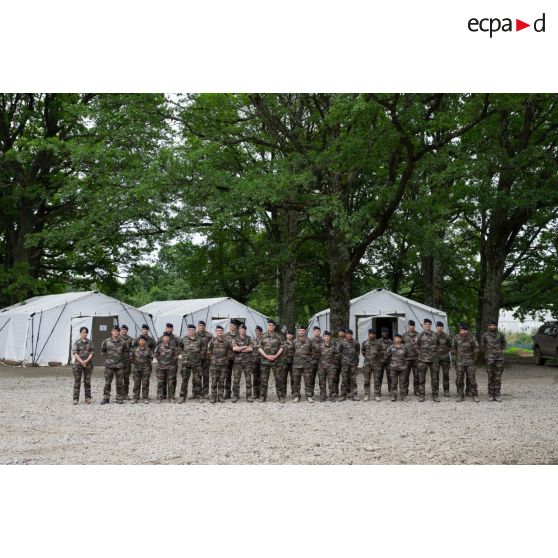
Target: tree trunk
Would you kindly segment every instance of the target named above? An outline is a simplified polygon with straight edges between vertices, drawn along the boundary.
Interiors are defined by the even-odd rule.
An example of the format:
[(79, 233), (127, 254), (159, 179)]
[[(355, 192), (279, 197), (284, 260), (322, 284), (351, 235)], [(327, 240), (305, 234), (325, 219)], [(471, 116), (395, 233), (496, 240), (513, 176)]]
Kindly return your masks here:
[(330, 295), (330, 329), (334, 336), (340, 328), (354, 327), (354, 324), (349, 324), (350, 314), (350, 275), (351, 271), (349, 266), (351, 258), (350, 247), (345, 235), (340, 231), (334, 229), (330, 229), (329, 236), (329, 264), (331, 288)]
[(289, 329), (294, 329), (296, 320), (295, 300), (296, 282), (295, 284), (296, 268), (295, 261), (291, 260), (282, 265), (279, 271), (279, 316), (280, 324), (285, 326)]

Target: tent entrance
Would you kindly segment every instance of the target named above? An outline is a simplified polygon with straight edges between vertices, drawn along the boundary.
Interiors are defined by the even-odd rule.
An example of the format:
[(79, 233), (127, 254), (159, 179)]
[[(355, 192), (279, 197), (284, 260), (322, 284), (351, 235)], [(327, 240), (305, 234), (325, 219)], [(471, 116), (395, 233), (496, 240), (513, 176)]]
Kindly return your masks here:
[(93, 366), (102, 366), (104, 363), (104, 359), (101, 352), (101, 345), (104, 340), (111, 336), (112, 326), (118, 324), (118, 317), (114, 316), (94, 316), (92, 319), (92, 325), (90, 333), (94, 348)]
[(387, 327), (389, 332), (389, 336), (392, 340), (394, 334), (398, 333), (397, 319), (404, 315), (395, 313), (393, 314), (367, 315), (355, 315), (356, 325), (357, 340), (362, 341), (367, 338), (369, 328), (375, 329), (378, 339), (381, 335), (381, 327)]

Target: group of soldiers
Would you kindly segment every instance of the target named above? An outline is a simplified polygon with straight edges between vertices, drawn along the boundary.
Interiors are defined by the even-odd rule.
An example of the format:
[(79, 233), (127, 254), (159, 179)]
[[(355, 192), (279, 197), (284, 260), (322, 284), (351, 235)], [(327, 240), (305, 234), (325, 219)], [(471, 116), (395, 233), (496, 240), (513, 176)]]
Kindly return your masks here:
[[(449, 371), (452, 359), (456, 368), (457, 401), (464, 401), (466, 395), (479, 402), (475, 365), (481, 348), (466, 323), (460, 324), (458, 334), (452, 337), (445, 333), (443, 322), (437, 322), (435, 332), (428, 317), (423, 323), (423, 332), (417, 333), (415, 321), (409, 320), (405, 335), (396, 334), (391, 340), (388, 328), (382, 327), (379, 338), (374, 329), (368, 329), (368, 338), (361, 344), (355, 340), (351, 329), (340, 329), (335, 337), (315, 326), (309, 338), (305, 327), (298, 327), (296, 336), (293, 331), (276, 332), (276, 322), (268, 320), (266, 333), (257, 325), (254, 338), (248, 336), (246, 326), (238, 320), (231, 320), (226, 334), (222, 326), (217, 326), (214, 335), (207, 331), (205, 321), (188, 325), (186, 336), (178, 337), (173, 334), (173, 324), (167, 322), (165, 332), (157, 341), (151, 336), (148, 325), (143, 323), (141, 335), (136, 338), (129, 336), (127, 325), (113, 326), (111, 337), (103, 341), (101, 351), (105, 359), (105, 384), (101, 404), (109, 403), (114, 377), (117, 402), (131, 401), (149, 403), (149, 388), (154, 359), (156, 358), (157, 402), (167, 400), (183, 403), (188, 399), (190, 380), (192, 389), (190, 398), (215, 403), (230, 399), (235, 403), (240, 399), (240, 383), (244, 375), (246, 400), (266, 402), (268, 394), (270, 377), (272, 372), (279, 403), (285, 403), (289, 384), (293, 402), (300, 402), (303, 379), (305, 401), (314, 402), (316, 382), (318, 377), (319, 401), (358, 401), (357, 377), (360, 354), (364, 356), (364, 401), (371, 399), (371, 380), (375, 401), (381, 401), (384, 373), (391, 401), (404, 401), (408, 398), (410, 376), (412, 371), (414, 392), (420, 403), (425, 401), (427, 372), (430, 371), (432, 401), (439, 402), (439, 380), (441, 368), (444, 397), (450, 397)], [(496, 322), (491, 321), (482, 338), (482, 348), (486, 358), (489, 401), (501, 401), (501, 382), (503, 370), (503, 354), (506, 344), (504, 335), (498, 331)], [(79, 339), (73, 343), (72, 352), (74, 360), (74, 404), (78, 404), (83, 377), (85, 403), (91, 403), (91, 380), (94, 349), (86, 327), (81, 327)], [(176, 400), (177, 374), (180, 365), (182, 379), (180, 393)], [(130, 375), (134, 380), (130, 398)]]

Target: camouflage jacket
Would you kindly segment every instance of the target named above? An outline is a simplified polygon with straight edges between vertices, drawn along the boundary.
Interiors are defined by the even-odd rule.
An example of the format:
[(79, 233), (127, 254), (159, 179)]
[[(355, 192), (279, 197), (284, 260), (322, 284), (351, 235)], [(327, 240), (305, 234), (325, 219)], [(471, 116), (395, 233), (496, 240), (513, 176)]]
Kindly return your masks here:
[(327, 345), (323, 340), (318, 349), (319, 362), (320, 366), (329, 367), (335, 367), (339, 360), (339, 356), (338, 347), (336, 343), (331, 342)]
[(206, 360), (207, 358), (207, 351), (208, 345), (213, 336), (211, 333), (206, 330), (204, 330), (204, 332), (197, 331), (197, 335), (199, 336), (203, 343), (203, 350), (201, 356), (202, 360)]
[(418, 359), (423, 362), (438, 362), (438, 353), (437, 349), (439, 344), (439, 339), (437, 333), (432, 331), (428, 332), (425, 330), (419, 334), (416, 342), (416, 346), (418, 353)]
[(119, 337), (114, 341), (111, 336), (110, 338), (104, 340), (101, 347), (101, 352), (105, 358), (105, 367), (110, 368), (121, 368), (129, 358), (128, 345), (126, 342)]
[(253, 362), (253, 358), (252, 353), (254, 349), (254, 345), (253, 341), (251, 337), (246, 335), (243, 339), (240, 335), (234, 338), (232, 342), (233, 346), (244, 347), (251, 347), (253, 348), (252, 352), (233, 352), (234, 356), (234, 362), (237, 364), (247, 364)]
[(366, 339), (361, 346), (361, 352), (366, 362), (376, 364), (380, 363), (382, 355), (383, 348), (382, 348), (380, 340), (376, 339)]
[(403, 335), (403, 343), (408, 346), (407, 355), (407, 360), (416, 360), (418, 357), (418, 352), (416, 346), (417, 339), (419, 334), (416, 331), (412, 333), (408, 332)]
[(131, 361), (134, 366), (134, 369), (140, 371), (138, 370), (146, 371), (151, 369), (153, 357), (153, 353), (147, 344), (142, 349), (139, 345), (133, 348), (131, 352)]
[(259, 339), (256, 334), (253, 339), (253, 345), (254, 349), (252, 353), (252, 357), (253, 361), (255, 364), (259, 364), (261, 361), (261, 356), (259, 352), (259, 349), (261, 345), (261, 335)]
[[(80, 338), (72, 344), (72, 356), (78, 355), (81, 359), (85, 361), (90, 355), (94, 354), (94, 348), (93, 344), (91, 340), (87, 338), (85, 341)], [(88, 366), (92, 366), (92, 361), (89, 361)], [(80, 364), (79, 361), (74, 361), (75, 364)]]
[(179, 352), (178, 353), (177, 340), (174, 345), (170, 342), (166, 347), (162, 342), (157, 345), (155, 350), (154, 355), (158, 363), (158, 367), (164, 369), (173, 367), (176, 365)]
[[(147, 338), (146, 342), (146, 346), (153, 352), (155, 350), (157, 343), (154, 338), (148, 335)], [(134, 348), (139, 346), (139, 336), (134, 339), (132, 346)]]
[(387, 349), (387, 355), (390, 361), (390, 368), (396, 370), (402, 370), (406, 369), (407, 363), (408, 350), (408, 346), (403, 344), (397, 346), (393, 344)]
[(481, 339), (482, 349), (485, 354), (486, 362), (500, 361), (504, 359), (503, 353), (506, 347), (506, 341), (505, 336), (502, 332), (496, 331), (494, 332), (488, 331), (483, 334)]
[(228, 356), (228, 360), (230, 361), (234, 361), (235, 355), (232, 351), (232, 348), (234, 340), (239, 337), (239, 334), (237, 329), (237, 332), (234, 334), (229, 331), (224, 334), (224, 338), (229, 341), (229, 343), (231, 347), (231, 351)]
[(192, 339), (189, 335), (187, 335), (181, 338), (178, 343), (178, 347), (182, 355), (182, 366), (197, 366), (201, 365), (201, 358), (205, 349), (203, 340), (196, 334)]
[(128, 335), (123, 335), (121, 334), (120, 336), (123, 341), (127, 343), (128, 347), (128, 352), (130, 352), (134, 342), (134, 338), (132, 336)]
[(316, 349), (314, 341), (307, 337), (297, 337), (293, 343), (294, 347), (293, 364), (294, 367), (307, 367), (312, 365)]
[[(265, 354), (270, 355), (276, 355), (280, 350), (283, 346), (283, 341), (281, 335), (275, 332), (271, 334), (267, 332), (262, 335), (260, 343), (260, 349), (262, 349)], [(261, 364), (263, 365), (267, 364), (271, 365), (272, 363), (261, 357)]]
[(312, 357), (312, 361), (315, 366), (318, 362), (320, 357), (320, 345), (322, 344), (323, 340), (321, 336), (317, 338), (313, 336), (311, 339), (312, 345), (313, 343)]
[[(179, 339), (178, 337), (173, 334), (175, 333), (171, 333), (170, 336), (169, 344), (174, 347), (177, 348)], [(162, 344), (163, 342), (163, 336), (159, 337), (157, 344)]]
[(232, 347), (229, 341), (223, 336), (221, 339), (215, 335), (209, 342), (207, 351), (208, 357), (212, 366), (227, 366), (229, 361), (229, 356), (232, 351)]
[(454, 355), (456, 364), (459, 365), (472, 366), (476, 362), (479, 351), (479, 346), (476, 338), (468, 333), (464, 335), (458, 334), (453, 337), (452, 344), (452, 354)]
[(450, 360), (450, 353), (452, 342), (451, 337), (447, 333), (443, 332), (441, 333), (437, 333), (439, 339), (439, 343), (437, 349), (438, 357), (440, 361), (445, 360)]
[(381, 350), (380, 355), (380, 363), (386, 363), (389, 359), (388, 350), (391, 345), (393, 345), (393, 341), (389, 338), (380, 337), (379, 341)]
[(294, 341), (295, 343), (295, 338), (291, 341), (285, 340), (283, 346), (284, 351), (283, 352), (284, 358), (282, 359), (285, 365), (291, 366), (293, 364), (295, 348)]
[(360, 343), (353, 339), (351, 341), (345, 340), (340, 344), (340, 348), (341, 362), (344, 364), (349, 364), (355, 366), (359, 364)]

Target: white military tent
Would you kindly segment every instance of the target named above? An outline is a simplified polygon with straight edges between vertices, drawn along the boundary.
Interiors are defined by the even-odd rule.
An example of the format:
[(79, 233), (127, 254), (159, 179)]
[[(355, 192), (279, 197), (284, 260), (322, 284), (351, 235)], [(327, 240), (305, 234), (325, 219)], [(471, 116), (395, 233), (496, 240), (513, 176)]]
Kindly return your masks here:
[[(355, 339), (361, 342), (367, 338), (368, 328), (375, 328), (379, 337), (381, 327), (388, 327), (391, 337), (397, 333), (403, 334), (406, 330), (408, 320), (415, 320), (417, 331), (422, 331), (421, 324), (425, 318), (431, 319), (434, 327), (437, 321), (443, 322), (446, 330), (448, 330), (447, 317), (446, 313), (389, 291), (385, 289), (378, 288), (352, 300), (350, 308), (350, 317), (348, 327), (353, 330)], [(310, 320), (308, 328), (308, 335), (312, 336), (312, 328), (317, 325), (322, 331), (330, 329), (330, 308), (315, 314)]]
[(135, 308), (96, 291), (89, 291), (39, 296), (0, 310), (0, 359), (45, 365), (52, 361), (67, 364), (71, 359), (71, 343), (79, 337), (79, 329), (83, 326), (88, 327), (95, 349), (94, 364), (101, 364), (102, 358), (99, 350), (103, 340), (110, 336), (112, 326), (116, 324), (126, 324), (129, 328), (129, 335), (134, 336), (139, 335), (143, 322), (153, 326), (150, 315)]
[(221, 325), (227, 332), (227, 325), (231, 319), (237, 319), (245, 323), (247, 327), (247, 335), (255, 336), (255, 326), (260, 325), (265, 332), (267, 321), (267, 317), (259, 312), (229, 297), (221, 297), (217, 298), (210, 298), (164, 301), (155, 301), (139, 308), (143, 311), (150, 313), (155, 324), (155, 335), (161, 336), (167, 323), (172, 323), (174, 327), (174, 335), (185, 336), (188, 324), (196, 325), (199, 320), (205, 321), (207, 329), (214, 333), (216, 325)]

